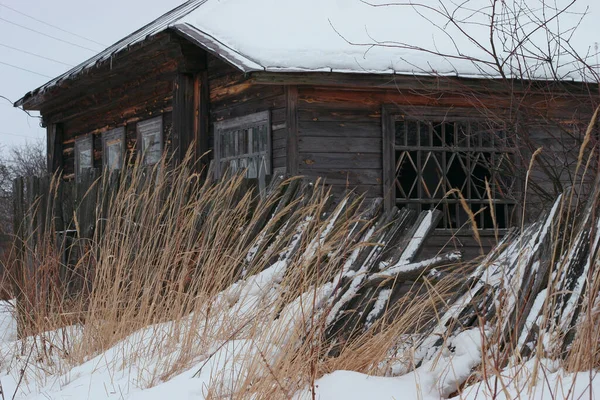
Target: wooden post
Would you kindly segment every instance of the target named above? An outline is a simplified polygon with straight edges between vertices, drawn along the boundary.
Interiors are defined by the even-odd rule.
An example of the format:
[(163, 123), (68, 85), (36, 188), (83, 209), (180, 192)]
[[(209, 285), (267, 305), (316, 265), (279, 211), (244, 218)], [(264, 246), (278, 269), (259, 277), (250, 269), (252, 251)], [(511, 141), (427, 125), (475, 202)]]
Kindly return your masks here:
[(194, 137), (194, 122), (195, 118), (194, 103), (194, 85), (195, 81), (194, 76), (181, 73), (176, 77), (175, 87), (173, 113), (173, 140), (174, 150), (177, 155), (175, 158), (177, 163), (183, 161), (186, 153)]
[(388, 108), (384, 105), (382, 108), (382, 153), (383, 157), (382, 168), (383, 180), (382, 184), (384, 203), (384, 209), (389, 212), (393, 207), (395, 203), (394, 176), (395, 172), (394, 149), (395, 140), (394, 127), (394, 119)]
[(62, 169), (63, 165), (62, 153), (63, 131), (63, 126), (59, 123), (52, 123), (47, 128), (47, 169), (49, 174), (51, 175)]
[(193, 110), (194, 114), (193, 123), (193, 134), (192, 138), (195, 145), (195, 158), (197, 170), (207, 172), (210, 156), (207, 154), (209, 150), (209, 97), (208, 76), (207, 71), (203, 71), (194, 75), (193, 90)]
[(290, 175), (298, 175), (298, 159), (299, 155), (298, 142), (298, 118), (297, 114), (298, 94), (298, 90), (297, 86), (286, 86), (286, 104), (287, 112), (286, 116), (287, 138), (287, 173)]
[(24, 275), (25, 264), (24, 259), (25, 247), (24, 238), (25, 234), (24, 225), (24, 179), (21, 176), (13, 181), (13, 229), (15, 240), (14, 244), (16, 261), (11, 272), (12, 277), (13, 289), (16, 296), (17, 324), (17, 333), (19, 338), (23, 338), (24, 330), (23, 324), (25, 313), (25, 309), (24, 304), (25, 300), (24, 291)]

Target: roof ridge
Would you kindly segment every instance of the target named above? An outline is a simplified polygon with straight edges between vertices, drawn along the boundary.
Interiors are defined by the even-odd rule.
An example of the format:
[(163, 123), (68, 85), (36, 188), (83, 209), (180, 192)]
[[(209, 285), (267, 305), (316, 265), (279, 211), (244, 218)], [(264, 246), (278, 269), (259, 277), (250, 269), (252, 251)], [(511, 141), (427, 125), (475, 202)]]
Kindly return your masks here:
[(109, 46), (99, 53), (89, 58), (62, 74), (46, 83), (32, 92), (28, 93), (14, 104), (17, 108), (22, 105), (29, 94), (42, 92), (58, 83), (64, 79), (79, 73), (100, 61), (104, 61), (116, 53), (148, 37), (161, 32), (177, 21), (181, 19), (210, 0), (189, 0), (184, 3), (176, 7), (147, 24)]

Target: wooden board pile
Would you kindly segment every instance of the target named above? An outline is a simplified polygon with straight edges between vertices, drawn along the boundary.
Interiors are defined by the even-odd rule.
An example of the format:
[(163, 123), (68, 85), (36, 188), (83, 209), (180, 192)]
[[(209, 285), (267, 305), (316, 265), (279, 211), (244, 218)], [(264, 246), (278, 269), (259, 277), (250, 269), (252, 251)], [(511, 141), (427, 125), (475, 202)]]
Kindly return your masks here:
[[(563, 195), (535, 222), (522, 228), (510, 230), (493, 250), (471, 271), (438, 317), (418, 332), (420, 340), (414, 353), (414, 367), (433, 359), (446, 349), (447, 340), (468, 329), (479, 328), (501, 350), (502, 358), (499, 362), (504, 366), (512, 356), (527, 358), (540, 348), (544, 356), (566, 357), (586, 313), (586, 305), (594, 304), (593, 316), (600, 308), (597, 274), (600, 220), (595, 212), (600, 204), (600, 181), (586, 204), (575, 211), (573, 198)], [(436, 267), (461, 264), (460, 251), (447, 252), (426, 260), (417, 260), (419, 253), (429, 234), (436, 228), (440, 216), (438, 211), (426, 211), (418, 215), (406, 209), (381, 212), (381, 201), (374, 200), (365, 208), (350, 237), (352, 243), (374, 243), (378, 245), (358, 247), (348, 256), (340, 274), (331, 281), (336, 288), (333, 296), (321, 306), (326, 314), (326, 334), (333, 342), (345, 340), (351, 333), (369, 329), (400, 298), (407, 293), (407, 285), (426, 278), (432, 282), (436, 282)], [(333, 225), (347, 206), (343, 201), (330, 217)], [(331, 354), (336, 355), (335, 346)]]

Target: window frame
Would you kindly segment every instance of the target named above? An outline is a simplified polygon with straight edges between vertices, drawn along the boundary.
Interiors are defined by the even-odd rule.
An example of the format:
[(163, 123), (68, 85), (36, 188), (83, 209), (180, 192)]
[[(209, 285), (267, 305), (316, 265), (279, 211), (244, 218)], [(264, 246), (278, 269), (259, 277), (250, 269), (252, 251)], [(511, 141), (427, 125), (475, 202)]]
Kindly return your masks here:
[[(164, 149), (164, 122), (163, 115), (158, 116), (136, 122), (136, 142), (137, 152), (140, 158), (141, 162), (143, 166), (150, 166), (155, 165), (160, 162)], [(158, 121), (160, 128), (158, 132), (159, 136), (159, 155), (158, 159), (148, 164), (148, 159), (144, 153), (143, 142), (145, 133), (141, 131), (140, 126), (145, 124), (150, 125)]]
[[(119, 127), (103, 132), (102, 135), (102, 143), (103, 165), (103, 170), (107, 170), (109, 172), (119, 171), (123, 169), (125, 164), (126, 149), (125, 136), (125, 127)], [(111, 168), (108, 164), (108, 142), (116, 141), (117, 140), (121, 142), (122, 153), (119, 168)]]
[[(94, 169), (94, 143), (92, 134), (86, 134), (80, 136), (75, 139), (74, 149), (75, 157), (75, 178), (77, 182), (80, 182), (85, 172), (81, 169), (81, 164), (80, 155), (82, 150), (90, 150), (90, 166), (88, 171)], [(82, 149), (83, 146), (89, 146), (88, 149)]]
[[(235, 130), (243, 130), (252, 128), (258, 125), (266, 125), (267, 130), (266, 157), (268, 163), (268, 167), (264, 176), (271, 176), (273, 167), (272, 156), (272, 139), (271, 114), (269, 110), (238, 117), (236, 117), (214, 123), (214, 152), (215, 176), (220, 179), (224, 173), (221, 169), (221, 163), (223, 158), (221, 155), (221, 142), (223, 133)], [(261, 174), (257, 171), (258, 178), (261, 179)], [(232, 159), (242, 157), (232, 157)]]
[[(408, 198), (403, 201), (396, 197), (396, 151), (409, 152), (409, 147), (415, 152), (448, 152), (448, 149), (460, 149), (460, 146), (445, 147), (425, 146), (416, 145), (408, 146), (408, 140), (404, 146), (396, 144), (396, 121), (444, 122), (469, 123), (484, 122), (488, 121), (478, 110), (465, 108), (445, 108), (433, 109), (429, 107), (410, 107), (410, 110), (406, 110), (399, 106), (386, 104), (382, 108), (382, 115), (383, 185), (384, 205), (386, 210), (390, 210), (400, 203), (415, 204), (421, 209), (426, 204), (444, 203), (444, 199), (426, 199), (419, 196), (413, 199)], [(521, 180), (515, 174), (512, 188), (512, 197), (492, 200), (499, 204), (509, 204), (512, 209), (513, 221), (518, 224), (518, 214), (519, 200), (523, 193)], [(498, 147), (473, 146), (473, 153), (491, 151), (509, 155), (515, 169), (519, 167), (518, 147), (515, 140), (512, 146), (505, 147), (498, 151)], [(462, 228), (458, 227), (438, 227), (438, 231), (454, 232)], [(465, 198), (468, 204), (482, 202), (482, 200), (473, 198)], [(481, 227), (478, 220), (479, 232), (493, 231), (493, 228)], [(471, 230), (470, 223), (461, 229)], [(423, 170), (416, 172), (420, 180)], [(511, 226), (508, 215), (509, 226), (497, 229), (503, 230)], [(454, 154), (461, 154), (461, 150), (456, 150)], [(417, 167), (422, 165), (417, 162)], [(485, 203), (490, 204), (486, 199)]]

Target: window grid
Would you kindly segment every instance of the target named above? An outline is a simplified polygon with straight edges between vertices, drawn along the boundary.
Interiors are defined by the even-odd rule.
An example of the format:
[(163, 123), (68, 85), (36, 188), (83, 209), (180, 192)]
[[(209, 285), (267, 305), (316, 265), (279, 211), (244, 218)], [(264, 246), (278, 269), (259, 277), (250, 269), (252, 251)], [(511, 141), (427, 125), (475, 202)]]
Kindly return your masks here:
[(156, 164), (160, 161), (163, 150), (163, 120), (162, 115), (148, 120), (138, 122), (136, 126), (137, 136), (138, 150), (142, 159), (143, 165), (148, 166)]
[(216, 154), (217, 175), (221, 176), (226, 172), (235, 173), (246, 169), (246, 178), (257, 178), (262, 179), (266, 176), (271, 175), (271, 151), (270, 128), (269, 112), (262, 112), (244, 117), (236, 118), (215, 124), (216, 140), (215, 146)]
[(93, 139), (91, 135), (85, 135), (87, 136), (80, 137), (75, 140), (75, 164), (76, 180), (81, 181), (82, 177), (93, 168)]
[[(444, 212), (439, 228), (454, 229), (469, 225), (469, 216), (463, 208), (459, 195), (455, 193), (447, 193), (453, 189), (458, 189), (475, 215), (479, 229), (508, 228), (515, 203), (513, 192), (515, 183), (513, 170), (515, 149), (509, 134), (505, 128), (474, 120), (440, 121), (429, 121), (397, 119), (395, 126), (395, 174), (394, 184), (396, 195), (396, 204), (400, 207), (409, 207), (418, 211), (436, 208)], [(486, 178), (490, 187), (491, 199), (487, 192), (485, 184)]]
[(125, 155), (125, 128), (118, 128), (102, 133), (103, 151), (103, 168), (108, 170), (109, 172), (122, 169)]

